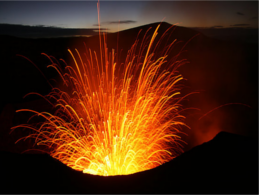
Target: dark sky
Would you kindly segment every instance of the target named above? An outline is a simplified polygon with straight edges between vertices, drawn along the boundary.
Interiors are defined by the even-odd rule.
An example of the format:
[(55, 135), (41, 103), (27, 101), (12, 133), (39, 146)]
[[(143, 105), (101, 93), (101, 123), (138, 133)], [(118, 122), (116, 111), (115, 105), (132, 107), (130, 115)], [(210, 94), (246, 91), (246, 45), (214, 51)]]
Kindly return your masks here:
[[(163, 20), (172, 24), (177, 24), (187, 27), (251, 27), (258, 28), (258, 1), (100, 1), (100, 8), (101, 26), (105, 28), (110, 28), (109, 32), (112, 32), (150, 23), (159, 22)], [(98, 22), (97, 5), (97, 1), (79, 1), (75, 2), (69, 1), (29, 1), (25, 2), (21, 1), (0, 1), (0, 23), (31, 25), (37, 25), (52, 26), (66, 28), (96, 28)], [(120, 25), (118, 27), (118, 21), (121, 21)]]

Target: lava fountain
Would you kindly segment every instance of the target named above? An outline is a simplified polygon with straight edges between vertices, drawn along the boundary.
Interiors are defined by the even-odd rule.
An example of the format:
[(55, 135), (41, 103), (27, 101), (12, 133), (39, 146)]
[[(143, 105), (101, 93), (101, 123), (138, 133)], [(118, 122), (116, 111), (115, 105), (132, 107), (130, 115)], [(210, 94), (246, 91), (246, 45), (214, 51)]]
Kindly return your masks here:
[[(54, 57), (43, 54), (50, 59), (51, 64), (47, 66), (56, 69), (63, 81), (66, 91), (54, 86), (48, 95), (43, 96), (55, 109), (54, 113), (44, 112), (39, 112), (29, 109), (21, 109), (16, 112), (29, 112), (34, 113), (30, 120), (38, 115), (43, 118), (43, 122), (22, 124), (12, 128), (25, 128), (30, 129), (35, 132), (18, 140), (33, 138), (37, 145), (47, 146), (50, 155), (73, 169), (86, 173), (105, 176), (116, 175), (126, 175), (154, 168), (174, 158), (182, 152), (181, 128), (185, 117), (180, 114), (181, 108), (180, 101), (184, 98), (179, 95), (181, 87), (178, 83), (183, 79), (176, 69), (186, 61), (184, 60), (167, 61), (167, 55), (176, 41), (172, 42), (164, 48), (160, 57), (156, 57), (157, 50), (161, 40), (167, 33), (166, 31), (157, 43), (155, 41), (160, 25), (158, 25), (149, 40), (146, 33), (139, 45), (138, 38), (128, 52), (125, 62), (119, 65), (115, 61), (115, 50), (109, 51), (106, 44), (106, 34), (100, 32), (99, 36), (100, 46), (100, 53), (87, 49), (81, 53), (76, 48), (74, 52), (68, 51), (74, 62), (70, 66), (63, 60), (58, 61)], [(65, 64), (65, 69), (61, 68), (60, 62)]]

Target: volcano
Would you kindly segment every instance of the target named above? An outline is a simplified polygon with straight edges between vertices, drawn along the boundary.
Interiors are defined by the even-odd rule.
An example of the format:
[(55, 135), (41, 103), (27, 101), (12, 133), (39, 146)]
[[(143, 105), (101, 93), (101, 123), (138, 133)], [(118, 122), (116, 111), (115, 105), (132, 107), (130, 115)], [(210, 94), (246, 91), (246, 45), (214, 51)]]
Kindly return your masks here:
[[(207, 141), (211, 140), (217, 133), (225, 129), (229, 132), (248, 136), (258, 136), (257, 128), (258, 114), (258, 44), (220, 40), (206, 36), (192, 29), (176, 26), (167, 32), (170, 34), (169, 39), (164, 41), (173, 42), (176, 38), (178, 43), (170, 52), (168, 58), (173, 58), (183, 48), (182, 52), (178, 59), (187, 59), (190, 63), (179, 67), (179, 71), (186, 80), (182, 93), (199, 92), (199, 94), (193, 95), (187, 98), (182, 103), (185, 108), (198, 108), (201, 112), (191, 112), (185, 113), (187, 125), (192, 129), (185, 132), (190, 136), (185, 138), (188, 149)], [(23, 108), (36, 108), (40, 111), (49, 110), (48, 104), (36, 96), (29, 96), (24, 99), (22, 97), (31, 92), (35, 92), (45, 95), (49, 93), (51, 89), (43, 76), (31, 63), (16, 54), (24, 55), (34, 62), (48, 79), (54, 79), (58, 80), (59, 75), (54, 70), (46, 68), (50, 61), (40, 54), (43, 53), (54, 56), (56, 59), (63, 58), (67, 63), (71, 62), (67, 50), (77, 48), (80, 50), (85, 48), (84, 43), (93, 50), (98, 51), (98, 36), (89, 37), (53, 38), (28, 39), (2, 35), (0, 37), (1, 49), (0, 47), (1, 65), (0, 82), (3, 93), (0, 98), (0, 107), (2, 115), (0, 121), (2, 121), (1, 140), (3, 150), (9, 140), (9, 128), (27, 121), (14, 114), (15, 110)], [(114, 33), (107, 34), (107, 42), (108, 48), (120, 49), (118, 58), (124, 59), (128, 50), (136, 39), (139, 32), (139, 40), (145, 33), (147, 29), (151, 28), (147, 35), (152, 37), (152, 33), (159, 23), (154, 23)], [(219, 106), (227, 104), (228, 103), (240, 103), (251, 106), (251, 108), (239, 105), (233, 105), (225, 106), (211, 113), (199, 120), (202, 115)], [(171, 25), (167, 23), (163, 22), (158, 31), (158, 35), (162, 35)], [(21, 145), (14, 150), (21, 152), (25, 150)], [(12, 144), (17, 140), (13, 139), (8, 145)], [(164, 46), (166, 43), (162, 41), (161, 45)]]
[[(183, 102), (184, 106), (199, 108), (201, 112), (189, 112), (187, 116), (187, 125), (191, 127), (184, 139), (188, 144), (183, 154), (171, 161), (151, 170), (125, 176), (114, 176), (104, 177), (85, 174), (75, 171), (58, 161), (45, 154), (18, 154), (33, 146), (30, 141), (13, 144), (17, 139), (26, 136), (26, 132), (18, 131), (9, 135), (10, 127), (25, 122), (28, 118), (23, 115), (15, 114), (15, 110), (25, 108), (35, 109), (39, 111), (47, 111), (51, 109), (45, 101), (36, 96), (29, 96), (24, 99), (22, 97), (30, 92), (37, 92), (44, 95), (49, 93), (50, 89), (40, 72), (27, 61), (16, 56), (16, 54), (24, 55), (34, 62), (48, 79), (58, 78), (57, 73), (45, 68), (49, 62), (39, 54), (43, 52), (50, 55), (67, 60), (67, 48), (84, 47), (83, 42), (94, 50), (98, 50), (98, 36), (88, 37), (41, 39), (28, 39), (6, 36), (0, 36), (1, 50), (1, 74), (0, 80), (2, 91), (0, 106), (1, 110), (0, 123), (0, 141), (2, 176), (1, 193), (258, 193), (258, 140), (254, 137), (258, 136), (258, 81), (258, 46), (254, 44), (224, 41), (208, 37), (194, 30), (175, 26), (168, 41), (170, 42), (177, 38), (178, 43), (169, 54), (172, 58), (184, 47), (181, 57), (189, 60), (190, 64), (180, 67), (180, 71), (187, 80), (187, 87), (183, 89), (189, 92), (200, 91), (199, 95), (191, 97)], [(151, 27), (151, 34), (159, 23), (155, 23), (107, 35), (108, 48), (120, 48), (120, 58), (124, 59), (127, 51), (132, 45), (141, 29), (140, 38)], [(248, 104), (251, 108), (244, 107), (227, 106), (213, 112), (198, 120), (203, 114), (216, 107), (230, 102)], [(161, 34), (172, 25), (163, 22), (157, 33)], [(224, 130), (233, 133), (220, 132)]]

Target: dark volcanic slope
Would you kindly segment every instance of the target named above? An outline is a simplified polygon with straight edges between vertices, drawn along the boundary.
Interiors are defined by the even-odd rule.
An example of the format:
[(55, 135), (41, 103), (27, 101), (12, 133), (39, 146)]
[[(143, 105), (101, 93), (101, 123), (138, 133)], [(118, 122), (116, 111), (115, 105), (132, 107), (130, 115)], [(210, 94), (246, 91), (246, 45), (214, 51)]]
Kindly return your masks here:
[(186, 193), (206, 193), (210, 194), (214, 193), (223, 194), (230, 193), (243, 194), (258, 193), (258, 145), (257, 140), (225, 132), (221, 132), (211, 141), (198, 146), (167, 163), (154, 169), (126, 176), (103, 177), (90, 175), (75, 171), (46, 155), (16, 154), (1, 152), (1, 159), (0, 163), (1, 171), (1, 193)]

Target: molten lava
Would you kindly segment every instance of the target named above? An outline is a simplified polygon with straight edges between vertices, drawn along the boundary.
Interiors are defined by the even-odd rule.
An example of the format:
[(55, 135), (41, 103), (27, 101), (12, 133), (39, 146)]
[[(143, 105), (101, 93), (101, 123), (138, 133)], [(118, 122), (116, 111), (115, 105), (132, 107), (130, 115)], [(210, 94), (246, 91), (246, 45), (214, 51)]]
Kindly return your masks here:
[[(180, 113), (180, 100), (179, 93), (180, 87), (176, 85), (183, 77), (176, 71), (177, 67), (186, 61), (177, 61), (170, 63), (166, 62), (167, 54), (175, 42), (170, 43), (163, 51), (163, 55), (155, 59), (158, 44), (154, 45), (158, 30), (159, 24), (147, 45), (145, 34), (141, 45), (136, 41), (129, 51), (125, 62), (120, 65), (115, 63), (115, 53), (113, 49), (109, 54), (106, 44), (105, 34), (100, 35), (100, 51), (99, 55), (89, 49), (85, 51), (84, 55), (77, 50), (73, 52), (68, 50), (74, 62), (71, 66), (60, 60), (67, 65), (64, 70), (55, 59), (45, 54), (49, 59), (51, 63), (48, 67), (56, 68), (68, 90), (63, 90), (53, 87), (52, 91), (45, 97), (55, 108), (55, 113), (39, 112), (28, 109), (19, 110), (16, 112), (28, 111), (44, 118), (44, 122), (33, 124), (27, 124), (17, 125), (14, 129), (19, 127), (28, 128), (36, 132), (20, 139), (34, 138), (37, 145), (44, 145), (50, 148), (50, 155), (73, 169), (86, 173), (105, 176), (130, 174), (154, 168), (174, 158), (181, 152), (180, 126), (185, 125), (183, 121), (184, 117)], [(140, 52), (136, 53), (138, 47)]]

